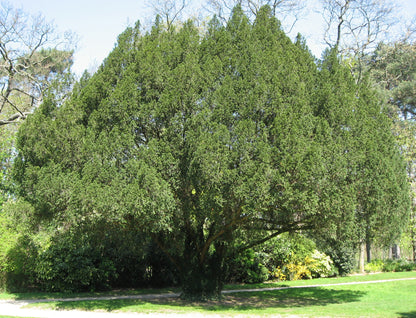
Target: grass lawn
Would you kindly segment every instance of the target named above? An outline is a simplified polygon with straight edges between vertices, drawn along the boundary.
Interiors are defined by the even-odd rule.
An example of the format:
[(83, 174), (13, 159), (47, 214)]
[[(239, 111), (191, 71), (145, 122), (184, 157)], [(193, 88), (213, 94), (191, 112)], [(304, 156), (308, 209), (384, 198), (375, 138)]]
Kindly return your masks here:
[[(312, 317), (416, 317), (416, 280), (399, 281), (367, 284), (332, 286), (322, 286), (310, 288), (298, 288), (268, 291), (259, 291), (227, 294), (222, 301), (194, 302), (186, 302), (177, 298), (142, 300), (135, 299), (111, 300), (69, 301), (71, 302), (56, 301), (28, 305), (45, 308), (64, 310), (72, 309), (110, 311), (150, 313), (154, 312), (171, 313), (182, 313), (199, 312), (207, 315), (212, 314), (232, 316), (234, 315), (250, 317), (257, 316), (270, 316), (274, 315), (289, 316), (294, 315)], [(416, 272), (409, 272), (405, 273), (387, 273), (361, 276), (289, 282), (283, 282), (288, 286), (317, 285), (408, 278), (416, 278)], [(235, 289), (261, 287), (273, 287), (282, 286), (282, 283), (250, 285), (243, 286), (239, 285), (226, 286), (226, 289)], [(15, 298), (23, 298), (22, 294)], [(142, 291), (136, 293), (148, 293)]]

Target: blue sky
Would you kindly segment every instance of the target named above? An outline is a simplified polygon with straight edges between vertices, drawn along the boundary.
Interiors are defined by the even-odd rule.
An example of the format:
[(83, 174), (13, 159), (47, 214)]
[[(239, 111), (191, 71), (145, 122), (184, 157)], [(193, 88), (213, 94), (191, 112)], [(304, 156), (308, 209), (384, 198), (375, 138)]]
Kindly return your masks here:
[[(48, 21), (53, 21), (60, 31), (70, 30), (76, 33), (79, 38), (78, 46), (76, 50), (73, 70), (79, 75), (86, 69), (92, 69), (100, 64), (113, 48), (119, 34), (129, 25), (134, 24), (138, 19), (143, 23), (148, 22), (153, 16), (152, 10), (145, 4), (151, 2), (143, 0), (73, 0), (69, 1), (49, 0), (12, 0), (11, 4), (16, 8), (21, 8), (27, 12), (35, 14), (41, 13)], [(314, 13), (313, 6), (314, 0), (308, 0), (310, 4), (308, 10), (309, 14), (294, 27), (295, 33), (300, 32), (306, 39), (309, 47), (315, 55), (320, 56), (322, 49), (321, 39), (323, 31), (322, 24), (318, 14)], [(404, 13), (410, 17), (416, 16), (416, 0), (395, 0), (401, 3), (404, 9)]]

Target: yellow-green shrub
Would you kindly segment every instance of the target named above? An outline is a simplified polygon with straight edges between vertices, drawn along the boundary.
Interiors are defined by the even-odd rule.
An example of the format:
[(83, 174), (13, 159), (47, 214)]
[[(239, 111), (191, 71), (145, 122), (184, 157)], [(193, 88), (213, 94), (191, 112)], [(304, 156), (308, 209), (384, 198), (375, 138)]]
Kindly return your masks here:
[(273, 279), (282, 280), (280, 281), (289, 280), (310, 279), (316, 277), (326, 277), (334, 274), (334, 266), (332, 261), (329, 256), (316, 250), (314, 250), (312, 254), (308, 255), (301, 261), (296, 261), (294, 256), (292, 260), (286, 264), (277, 267), (270, 271), (270, 275)]

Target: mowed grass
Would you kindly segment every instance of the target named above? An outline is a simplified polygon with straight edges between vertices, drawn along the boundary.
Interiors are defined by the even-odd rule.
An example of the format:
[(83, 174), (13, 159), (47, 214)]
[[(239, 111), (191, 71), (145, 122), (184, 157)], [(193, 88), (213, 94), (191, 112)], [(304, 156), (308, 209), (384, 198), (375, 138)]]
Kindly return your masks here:
[[(321, 286), (325, 284), (332, 284), (410, 278), (416, 278), (416, 272), (409, 272), (405, 273), (388, 273), (340, 278), (310, 280), (308, 281), (287, 282), (283, 284), (289, 286), (322, 285), (318, 287), (292, 288), (279, 290), (246, 292), (226, 294), (222, 301), (188, 302), (175, 298), (142, 300), (138, 299), (106, 300), (54, 301), (28, 305), (44, 308), (62, 310), (70, 310), (74, 309), (92, 311), (96, 310), (112, 312), (169, 313), (185, 313), (198, 312), (207, 315), (214, 314), (224, 316), (276, 316), (337, 317), (416, 317), (416, 280), (406, 280), (348, 285)], [(239, 285), (227, 286), (227, 289), (262, 287), (275, 287), (282, 286), (282, 283), (273, 284), (249, 285), (243, 286)]]
[[(0, 318), (17, 318), (17, 316), (6, 316), (0, 315)], [(29, 318), (31, 317), (26, 317)]]

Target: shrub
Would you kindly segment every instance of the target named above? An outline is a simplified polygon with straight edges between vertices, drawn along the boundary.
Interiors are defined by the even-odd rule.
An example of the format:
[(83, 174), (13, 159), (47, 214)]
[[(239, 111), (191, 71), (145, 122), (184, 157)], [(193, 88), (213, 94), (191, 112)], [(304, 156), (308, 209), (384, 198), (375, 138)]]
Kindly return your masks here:
[[(143, 263), (146, 267), (144, 270), (144, 283), (152, 287), (158, 287), (175, 286), (179, 284), (179, 282), (177, 270), (172, 263), (167, 257), (167, 255), (154, 245), (156, 244), (151, 241), (147, 242), (145, 251), (143, 255)], [(135, 255), (140, 255), (140, 251)]]
[(100, 250), (93, 246), (86, 240), (76, 239), (67, 233), (54, 238), (48, 248), (41, 252), (37, 260), (36, 272), (41, 288), (47, 291), (63, 291), (67, 292), (84, 291), (90, 291), (106, 289), (110, 287), (110, 282), (116, 279), (116, 271), (113, 262), (102, 254)]
[(269, 277), (269, 271), (259, 260), (256, 254), (252, 249), (248, 249), (237, 256), (228, 263), (228, 268), (226, 276), (226, 281), (232, 282), (253, 283), (260, 283), (266, 281)]
[(287, 273), (286, 277), (288, 277), (290, 281), (294, 280), (296, 280), (305, 279), (303, 278), (311, 279), (312, 277), (311, 273), (306, 264), (298, 262), (299, 263), (291, 263), (286, 265), (285, 268), (285, 272)]
[(416, 270), (416, 263), (403, 259), (393, 259), (395, 260), (389, 259), (384, 261), (376, 259), (365, 265), (365, 271), (368, 272), (382, 272), (380, 271), (389, 272), (396, 272), (409, 271)]
[(398, 259), (392, 260), (390, 259), (385, 261), (382, 270), (386, 272), (396, 272), (409, 271), (416, 270), (416, 263), (403, 259)]
[(11, 245), (2, 246), (4, 247), (1, 263), (1, 280), (3, 285), (2, 289), (12, 292), (18, 292), (26, 290), (34, 284), (35, 278), (34, 270), (36, 263), (36, 259), (38, 251), (38, 247), (28, 235), (16, 235), (7, 243)]
[(324, 253), (317, 250), (313, 250), (315, 251), (309, 256), (305, 257), (305, 262), (307, 266), (311, 273), (312, 277), (316, 278), (321, 277), (326, 277), (333, 276), (336, 271), (334, 263), (330, 257)]
[(325, 245), (324, 252), (329, 255), (333, 262), (336, 269), (338, 275), (344, 276), (352, 272), (355, 267), (355, 251), (353, 247), (340, 241), (336, 240), (329, 240)]
[(271, 276), (281, 281), (288, 280), (292, 281), (293, 280), (308, 279), (312, 279), (312, 274), (308, 267), (305, 263), (301, 262), (294, 262), (296, 263), (291, 263), (283, 265), (282, 267), (277, 267), (272, 273), (271, 271)]
[(270, 272), (270, 276), (271, 278), (279, 281), (283, 281), (287, 280), (287, 277), (285, 273), (285, 268), (283, 268), (283, 269), (278, 266), (279, 267), (273, 268)]
[(33, 284), (35, 280), (34, 271), (35, 261), (38, 251), (38, 247), (33, 238), (27, 235), (27, 231), (22, 224), (24, 224), (23, 220), (16, 221), (9, 216), (10, 209), (15, 206), (14, 202), (10, 202), (4, 204), (0, 210), (0, 289), (11, 292), (18, 292), (26, 289)]
[(333, 275), (335, 270), (333, 263), (329, 256), (316, 250), (313, 253), (307, 256), (301, 261), (292, 261), (287, 263), (282, 266), (279, 266), (273, 269), (270, 273), (273, 278), (279, 280), (289, 280), (310, 279), (320, 277), (325, 277)]
[(265, 243), (258, 248), (258, 255), (261, 255), (260, 261), (268, 268), (271, 279), (284, 280), (290, 280), (306, 278), (333, 276), (336, 270), (334, 266), (333, 262), (329, 256), (316, 250), (316, 244), (310, 239), (302, 235), (285, 233)]
[(63, 233), (59, 233), (52, 237), (49, 244), (43, 249), (39, 256), (36, 268), (36, 272), (41, 289), (48, 291), (67, 291), (71, 292), (104, 290), (112, 288), (134, 288), (171, 286), (177, 284), (177, 277), (172, 265), (163, 253), (152, 245), (151, 240), (137, 229), (128, 229), (120, 227), (116, 224), (102, 222), (98, 224), (85, 224), (75, 229)]
[(316, 248), (315, 243), (311, 240), (302, 235), (285, 233), (274, 238), (257, 247), (255, 251), (259, 257), (260, 262), (266, 266), (271, 272), (278, 267), (281, 267), (292, 262), (302, 262), (305, 258), (307, 256), (311, 255)]
[(366, 264), (364, 268), (367, 273), (374, 272), (379, 272), (383, 271), (383, 269), (385, 265), (383, 261), (378, 259), (376, 259)]

